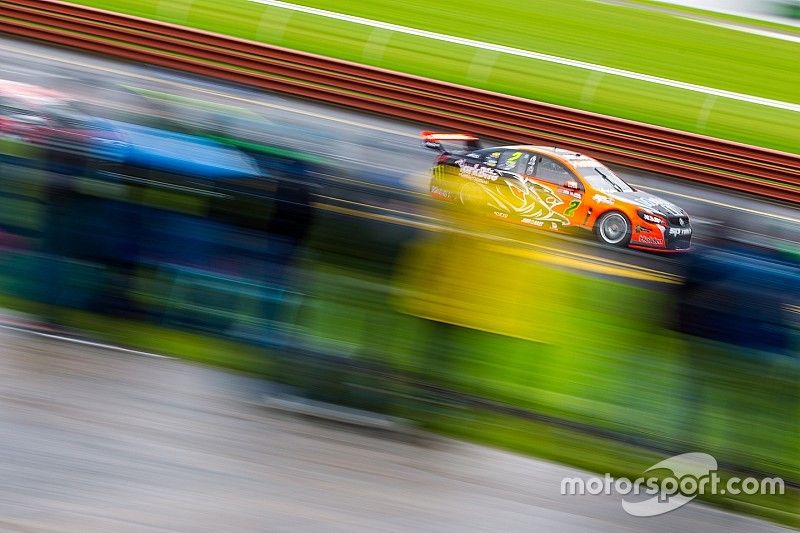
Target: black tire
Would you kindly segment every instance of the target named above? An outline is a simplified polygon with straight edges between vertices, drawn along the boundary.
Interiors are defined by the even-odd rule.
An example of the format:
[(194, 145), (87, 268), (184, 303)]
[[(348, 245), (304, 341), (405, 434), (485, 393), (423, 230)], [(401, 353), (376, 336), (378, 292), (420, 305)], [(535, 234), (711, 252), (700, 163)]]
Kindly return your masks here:
[(487, 196), (480, 185), (472, 182), (467, 182), (461, 185), (459, 192), (459, 200), (466, 211), (477, 214), (487, 213), (488, 209), (488, 201)]
[(609, 246), (622, 247), (626, 247), (630, 242), (632, 231), (631, 221), (622, 213), (618, 211), (611, 211), (602, 215), (597, 221), (595, 225), (595, 235), (600, 242)]

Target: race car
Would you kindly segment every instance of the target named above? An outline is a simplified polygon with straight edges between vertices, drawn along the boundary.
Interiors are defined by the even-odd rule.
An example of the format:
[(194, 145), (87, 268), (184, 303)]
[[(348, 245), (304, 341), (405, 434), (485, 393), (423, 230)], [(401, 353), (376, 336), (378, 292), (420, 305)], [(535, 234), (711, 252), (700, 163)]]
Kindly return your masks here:
[[(597, 160), (572, 151), (553, 147), (518, 145), (481, 148), (477, 137), (461, 133), (437, 133), (426, 131), (421, 134), (425, 146), (440, 152), (431, 173), (430, 192), (432, 197), (501, 219), (552, 231), (562, 232), (574, 229), (591, 231), (601, 243), (611, 246), (670, 252), (687, 251), (690, 247), (692, 228), (687, 212), (666, 200), (634, 188)], [(450, 143), (458, 143), (459, 149), (449, 148)]]
[(13, 81), (0, 79), (0, 137), (13, 138), (29, 143), (69, 152), (84, 152), (88, 150), (98, 153), (102, 153), (119, 151), (124, 145), (119, 136), (107, 122), (88, 115), (80, 111), (75, 101), (61, 92), (35, 85)]

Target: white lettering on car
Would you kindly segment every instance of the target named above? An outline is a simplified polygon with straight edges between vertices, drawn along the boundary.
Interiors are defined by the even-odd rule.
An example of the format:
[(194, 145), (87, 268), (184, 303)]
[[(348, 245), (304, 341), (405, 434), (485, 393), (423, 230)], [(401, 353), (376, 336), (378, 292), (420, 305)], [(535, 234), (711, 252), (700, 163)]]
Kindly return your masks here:
[(650, 215), (646, 213), (642, 213), (642, 218), (647, 221), (653, 223), (658, 224), (662, 224), (663, 222), (660, 218)]
[(544, 222), (540, 220), (538, 220), (527, 218), (522, 218), (522, 222), (527, 224), (531, 224), (535, 226), (543, 226)]
[(615, 204), (613, 199), (607, 196), (597, 193), (599, 194), (595, 194), (592, 198), (595, 202), (599, 203), (603, 203), (611, 205)]
[(462, 160), (457, 160), (456, 163), (460, 169), (460, 173), (462, 177), (483, 183), (490, 181), (497, 181), (498, 177), (496, 171), (482, 166), (478, 164), (469, 164)]
[(658, 238), (646, 236), (640, 236), (636, 239), (640, 242), (646, 244), (659, 245), (663, 245), (663, 240)]

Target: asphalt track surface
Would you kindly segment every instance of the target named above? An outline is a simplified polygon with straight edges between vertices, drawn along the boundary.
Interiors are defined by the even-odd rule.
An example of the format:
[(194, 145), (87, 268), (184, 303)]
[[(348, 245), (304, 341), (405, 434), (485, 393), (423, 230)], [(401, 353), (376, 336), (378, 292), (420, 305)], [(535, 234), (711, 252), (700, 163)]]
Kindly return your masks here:
[(252, 379), (177, 360), (146, 357), (0, 329), (0, 529), (11, 531), (413, 531), (673, 531), (736, 532), (779, 531), (778, 526), (692, 502), (665, 515), (647, 519), (626, 516), (615, 496), (560, 496), (560, 480), (566, 476), (589, 476), (586, 472), (495, 450), (434, 437), (413, 441), (280, 413), (259, 405), (264, 384)]
[[(429, 202), (426, 191), (433, 153), (421, 146), (419, 131), (431, 128), (426, 124), (414, 124), (270, 93), (148, 66), (117, 61), (20, 40), (0, 39), (0, 77), (60, 89), (74, 96), (101, 115), (129, 105), (130, 97), (120, 87), (150, 90), (220, 106), (235, 106), (244, 112), (231, 113), (228, 119), (228, 127), (259, 131), (264, 141), (326, 156), (346, 167), (351, 174), (342, 181), (353, 181), (372, 190), (370, 197), (348, 197), (346, 193), (319, 199), (318, 206), (342, 214), (376, 219), (386, 223), (424, 226), (432, 221), (425, 207)], [(633, 185), (668, 199), (685, 208), (693, 218), (695, 245), (707, 243), (721, 225), (736, 234), (755, 237), (766, 235), (800, 243), (800, 210), (732, 192), (626, 168), (616, 168), (618, 172)], [(680, 274), (680, 258), (674, 256), (604, 248), (591, 239), (557, 236), (548, 238), (542, 250), (546, 255), (563, 248), (570, 255), (559, 262), (580, 269), (595, 263), (604, 264), (602, 271), (631, 282), (662, 283)], [(185, 120), (202, 120), (200, 113)]]

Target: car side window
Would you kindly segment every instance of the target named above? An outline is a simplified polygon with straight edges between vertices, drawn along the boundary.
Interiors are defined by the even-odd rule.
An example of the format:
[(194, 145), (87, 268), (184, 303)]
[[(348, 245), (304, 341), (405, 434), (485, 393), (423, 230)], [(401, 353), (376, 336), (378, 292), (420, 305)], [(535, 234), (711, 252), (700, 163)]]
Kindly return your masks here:
[(535, 178), (560, 186), (569, 181), (575, 181), (575, 176), (562, 164), (546, 156), (542, 155), (536, 168)]
[(542, 158), (536, 154), (532, 154), (527, 162), (524, 172), (526, 176), (535, 177), (535, 171), (537, 162)]
[(521, 150), (507, 150), (502, 153), (497, 165), (498, 170), (521, 173), (523, 173), (531, 154)]

